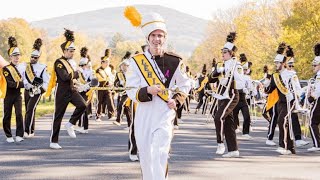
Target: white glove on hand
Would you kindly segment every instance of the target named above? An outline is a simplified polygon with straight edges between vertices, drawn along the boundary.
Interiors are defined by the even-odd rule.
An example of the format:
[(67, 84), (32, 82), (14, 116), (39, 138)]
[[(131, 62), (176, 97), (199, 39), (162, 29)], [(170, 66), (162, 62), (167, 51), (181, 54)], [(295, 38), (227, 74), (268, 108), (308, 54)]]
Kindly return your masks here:
[(218, 68), (217, 69), (218, 74), (219, 73), (223, 73), (224, 71), (224, 67), (220, 67)]
[(268, 87), (270, 85), (271, 81), (269, 79), (265, 79), (263, 82), (264, 87)]
[(220, 80), (220, 84), (224, 86), (226, 86), (228, 81), (228, 78), (223, 78)]
[(249, 95), (249, 90), (246, 88), (244, 88), (243, 91), (246, 95)]
[(286, 96), (287, 100), (291, 102), (294, 98), (292, 93), (288, 93)]

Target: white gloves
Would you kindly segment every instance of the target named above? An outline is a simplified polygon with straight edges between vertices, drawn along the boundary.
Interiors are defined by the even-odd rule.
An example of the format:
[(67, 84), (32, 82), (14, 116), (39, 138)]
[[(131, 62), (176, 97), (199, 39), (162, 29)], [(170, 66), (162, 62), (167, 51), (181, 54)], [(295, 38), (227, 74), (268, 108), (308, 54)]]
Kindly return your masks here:
[(228, 81), (228, 78), (221, 78), (220, 80), (220, 84), (224, 86), (226, 86)]
[(219, 73), (223, 73), (224, 71), (224, 67), (220, 67), (218, 68), (217, 69), (218, 74)]
[(263, 82), (264, 87), (268, 87), (270, 85), (271, 81), (270, 80), (266, 78)]

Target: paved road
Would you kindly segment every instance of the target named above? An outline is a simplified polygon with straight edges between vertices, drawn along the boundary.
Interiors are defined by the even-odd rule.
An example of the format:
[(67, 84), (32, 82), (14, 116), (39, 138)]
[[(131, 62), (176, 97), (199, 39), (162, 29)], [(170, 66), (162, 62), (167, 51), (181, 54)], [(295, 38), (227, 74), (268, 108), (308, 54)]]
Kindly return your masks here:
[[(60, 145), (64, 148), (61, 150), (53, 150), (48, 148), (51, 125), (51, 115), (37, 119), (36, 132), (36, 137), (32, 139), (28, 139), (21, 143), (17, 144), (6, 144), (3, 131), (2, 129), (0, 133), (0, 179), (108, 179), (112, 180), (141, 179), (139, 163), (135, 162), (130, 162), (127, 153), (127, 145), (128, 131), (124, 130), (125, 124), (121, 127), (117, 127), (107, 120), (100, 122), (90, 121), (90, 129), (89, 134), (79, 134), (76, 139), (71, 139), (67, 134), (63, 126), (60, 135)], [(266, 132), (266, 122), (263, 120), (259, 120), (255, 123), (254, 130), (251, 135), (255, 138), (250, 141), (243, 140), (239, 135), (238, 140), (241, 158), (233, 159), (224, 159), (219, 155), (215, 155), (216, 144), (213, 126), (205, 124), (205, 115), (193, 114), (183, 114), (183, 119), (184, 123), (180, 125), (180, 129), (175, 132), (175, 136), (172, 145), (172, 151), (169, 168), (169, 178), (175, 180), (186, 180), (239, 179), (320, 179), (320, 153), (308, 153), (305, 149), (311, 145), (297, 151), (297, 155), (287, 156), (280, 156), (275, 151), (276, 147), (269, 147), (264, 144)], [(70, 115), (66, 115), (64, 121), (65, 123)]]

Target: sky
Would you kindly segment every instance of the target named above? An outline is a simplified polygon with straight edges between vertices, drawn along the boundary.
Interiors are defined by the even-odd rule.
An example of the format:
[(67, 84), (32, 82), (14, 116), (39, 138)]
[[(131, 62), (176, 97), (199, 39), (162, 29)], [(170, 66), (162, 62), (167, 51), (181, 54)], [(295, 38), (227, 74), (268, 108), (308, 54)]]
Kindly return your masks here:
[(198, 0), (194, 1), (188, 0), (124, 0), (18, 0), (10, 1), (6, 0), (1, 2), (0, 20), (17, 17), (19, 18), (23, 18), (30, 22), (55, 17), (100, 9), (111, 7), (124, 6), (137, 4), (156, 5), (161, 5), (167, 7), (172, 8), (185, 13), (201, 18), (209, 20), (214, 12), (219, 9), (227, 9), (231, 7), (236, 5), (243, 0)]

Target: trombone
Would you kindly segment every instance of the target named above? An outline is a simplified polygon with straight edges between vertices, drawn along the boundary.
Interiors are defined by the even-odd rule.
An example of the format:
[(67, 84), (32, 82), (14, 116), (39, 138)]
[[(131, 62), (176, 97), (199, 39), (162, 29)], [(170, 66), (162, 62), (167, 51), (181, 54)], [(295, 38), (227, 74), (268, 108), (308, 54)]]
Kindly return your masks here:
[[(234, 76), (234, 72), (237, 65), (237, 62), (235, 58), (232, 59), (232, 60), (234, 64), (233, 65), (229, 74), (226, 76), (225, 77), (227, 80), (227, 84), (225, 85), (222, 84), (220, 80), (219, 84), (217, 88), (217, 92), (219, 93), (212, 92), (214, 93), (211, 93), (212, 97), (215, 98), (214, 103), (213, 101), (214, 105), (212, 108), (212, 112), (210, 108), (210, 110), (213, 116), (218, 104), (217, 100), (231, 99), (229, 95), (229, 93)], [(224, 93), (222, 93), (223, 89), (225, 89)]]

